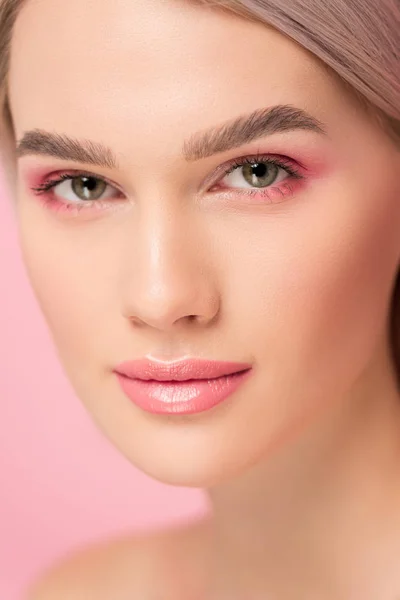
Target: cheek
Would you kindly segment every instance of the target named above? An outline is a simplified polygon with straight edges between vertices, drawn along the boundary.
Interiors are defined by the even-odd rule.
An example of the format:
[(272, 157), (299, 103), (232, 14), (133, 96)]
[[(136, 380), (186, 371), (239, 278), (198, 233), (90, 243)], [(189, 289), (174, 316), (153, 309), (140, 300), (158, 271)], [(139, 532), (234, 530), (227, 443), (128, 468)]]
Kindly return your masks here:
[(74, 244), (73, 235), (57, 232), (57, 227), (45, 226), (40, 219), (25, 219), (20, 216), (20, 245), (28, 277), (36, 298), (56, 346), (61, 359), (67, 366), (76, 362), (80, 364), (93, 362), (96, 358), (96, 342), (105, 326), (106, 318), (110, 316), (110, 306), (109, 295), (111, 286), (106, 286), (107, 276), (103, 269), (99, 269), (93, 264), (99, 257), (89, 252), (83, 253), (82, 243), (79, 251)]
[[(398, 199), (388, 198), (384, 207), (377, 193), (375, 197), (348, 198), (346, 202), (337, 202), (333, 211), (334, 202), (328, 201), (324, 208), (286, 223), (275, 236), (269, 235), (268, 248), (259, 235), (260, 252), (258, 264), (240, 270), (249, 274), (247, 300), (239, 294), (242, 315), (248, 314), (247, 333), (243, 327), (239, 337), (257, 340), (250, 348), (274, 374), (274, 389), (282, 390), (282, 397), (296, 389), (296, 397), (319, 398), (321, 394), (342, 392), (352, 384), (371, 358), (384, 330), (389, 310), (392, 289), (398, 266), (399, 244), (395, 204)], [(244, 324), (245, 320), (242, 316), (238, 321)]]

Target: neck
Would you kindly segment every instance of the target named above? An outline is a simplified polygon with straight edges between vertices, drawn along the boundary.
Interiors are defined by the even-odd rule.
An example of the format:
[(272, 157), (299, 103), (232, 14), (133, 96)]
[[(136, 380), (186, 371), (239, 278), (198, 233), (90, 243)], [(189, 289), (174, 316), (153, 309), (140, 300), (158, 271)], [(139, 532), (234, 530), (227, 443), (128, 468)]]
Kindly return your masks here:
[[(400, 400), (389, 352), (385, 347), (344, 399), (339, 401), (314, 423), (283, 447), (277, 448), (240, 477), (208, 490), (213, 511), (211, 551), (214, 589), (218, 588), (218, 599), (263, 598), (296, 599), (318, 597), (339, 599), (352, 597), (385, 600), (400, 596), (400, 577), (393, 581), (395, 569), (393, 558), (400, 550)], [(398, 587), (393, 592), (391, 587), (397, 583)], [(387, 596), (382, 589), (387, 584)]]

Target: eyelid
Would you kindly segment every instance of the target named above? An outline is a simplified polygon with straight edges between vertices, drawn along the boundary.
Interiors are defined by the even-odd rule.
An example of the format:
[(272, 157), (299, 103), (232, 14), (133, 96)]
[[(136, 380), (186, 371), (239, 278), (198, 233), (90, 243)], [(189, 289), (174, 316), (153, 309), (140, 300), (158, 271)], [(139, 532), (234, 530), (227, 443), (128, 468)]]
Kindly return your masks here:
[(81, 176), (91, 177), (98, 180), (104, 181), (108, 185), (114, 188), (125, 195), (125, 193), (119, 185), (112, 181), (107, 176), (100, 175), (84, 169), (77, 169), (60, 169), (43, 177), (41, 182), (36, 187), (32, 187), (32, 189), (38, 189), (47, 187), (48, 185), (50, 190), (63, 183), (64, 181), (73, 179)]
[[(282, 168), (286, 167), (298, 172), (300, 177), (302, 172), (307, 172), (308, 170), (301, 162), (286, 155), (269, 152), (263, 152), (257, 149), (256, 151), (245, 153), (239, 156), (236, 156), (221, 164), (212, 172), (212, 174), (207, 176), (201, 187), (202, 189), (218, 183), (223, 177), (229, 173), (229, 169), (234, 165), (241, 162), (245, 163), (251, 160), (255, 162), (259, 161), (260, 162), (267, 161), (283, 163), (281, 167)], [(238, 168), (243, 165), (237, 165)]]

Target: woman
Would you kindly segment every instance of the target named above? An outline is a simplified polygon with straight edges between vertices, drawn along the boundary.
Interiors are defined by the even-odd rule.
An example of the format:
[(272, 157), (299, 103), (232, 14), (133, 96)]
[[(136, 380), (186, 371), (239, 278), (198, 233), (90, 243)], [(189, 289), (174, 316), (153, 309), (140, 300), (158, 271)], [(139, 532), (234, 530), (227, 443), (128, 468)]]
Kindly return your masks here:
[(132, 463), (157, 480), (170, 484), (205, 488), (211, 502), (210, 517), (186, 527), (90, 548), (49, 571), (34, 587), (31, 598), (247, 599), (395, 600), (400, 597), (400, 408), (396, 289), (400, 257), (400, 3), (396, 0), (250, 0), (215, 2), (184, 0), (68, 0), (2, 0), (1, 17), (2, 160), (8, 175), (27, 272), (68, 378), (101, 430)]

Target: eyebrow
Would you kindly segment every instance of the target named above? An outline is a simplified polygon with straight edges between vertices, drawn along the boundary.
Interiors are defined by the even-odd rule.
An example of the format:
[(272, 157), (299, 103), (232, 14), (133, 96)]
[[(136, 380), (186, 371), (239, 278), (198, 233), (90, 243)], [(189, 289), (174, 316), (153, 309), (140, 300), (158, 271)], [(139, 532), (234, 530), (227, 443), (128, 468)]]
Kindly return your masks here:
[[(230, 150), (265, 136), (280, 132), (285, 132), (297, 130), (305, 130), (315, 132), (322, 135), (327, 135), (324, 125), (317, 119), (304, 110), (290, 105), (279, 105), (256, 110), (249, 114), (240, 116), (232, 120), (193, 135), (183, 143), (182, 154), (186, 161), (191, 162)], [(111, 149), (98, 142), (73, 138), (65, 134), (52, 133), (39, 129), (26, 131), (17, 145), (16, 150), (17, 159), (27, 155), (43, 155), (76, 162), (81, 162), (112, 169), (118, 168), (118, 162), (116, 156)]]
[(279, 105), (271, 107), (256, 110), (248, 115), (241, 116), (224, 124), (196, 134), (184, 143), (183, 153), (187, 161), (192, 161), (208, 157), (214, 154), (230, 150), (265, 136), (277, 133), (298, 130), (305, 130), (328, 136), (324, 124), (304, 110), (290, 105)]
[(102, 144), (88, 140), (79, 140), (68, 136), (64, 134), (53, 133), (38, 129), (34, 129), (24, 133), (16, 148), (16, 157), (20, 158), (27, 155), (41, 155), (54, 157), (63, 160), (70, 160), (76, 162), (81, 162), (112, 169), (117, 167), (117, 159), (113, 152)]

